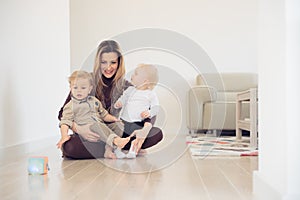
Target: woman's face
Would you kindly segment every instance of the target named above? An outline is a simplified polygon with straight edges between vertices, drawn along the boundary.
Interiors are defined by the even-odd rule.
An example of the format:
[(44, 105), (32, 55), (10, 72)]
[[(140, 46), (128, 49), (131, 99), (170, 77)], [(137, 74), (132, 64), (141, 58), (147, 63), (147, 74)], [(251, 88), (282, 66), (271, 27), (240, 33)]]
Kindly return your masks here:
[(114, 76), (117, 71), (119, 63), (118, 62), (118, 56), (116, 52), (110, 52), (108, 53), (103, 53), (101, 57), (101, 66), (100, 64), (102, 74), (107, 78), (112, 78), (110, 77)]

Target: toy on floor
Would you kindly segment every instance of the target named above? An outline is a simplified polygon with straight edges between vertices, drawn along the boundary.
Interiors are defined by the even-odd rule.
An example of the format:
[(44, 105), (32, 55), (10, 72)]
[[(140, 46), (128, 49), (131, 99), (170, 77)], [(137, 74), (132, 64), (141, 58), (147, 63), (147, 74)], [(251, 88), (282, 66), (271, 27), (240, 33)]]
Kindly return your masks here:
[(28, 174), (33, 175), (40, 175), (47, 174), (50, 169), (49, 170), (48, 161), (48, 157), (46, 156), (34, 156), (29, 158), (28, 159)]

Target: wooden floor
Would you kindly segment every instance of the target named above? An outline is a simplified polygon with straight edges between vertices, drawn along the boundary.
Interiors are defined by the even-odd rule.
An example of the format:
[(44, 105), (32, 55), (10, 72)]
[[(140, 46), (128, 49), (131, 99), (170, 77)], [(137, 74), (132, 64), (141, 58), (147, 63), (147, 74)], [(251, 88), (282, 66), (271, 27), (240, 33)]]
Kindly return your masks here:
[[(148, 155), (132, 160), (109, 160), (105, 159), (79, 160), (74, 160), (62, 159), (60, 151), (56, 149), (54, 144), (36, 152), (31, 153), (31, 155), (47, 155), (49, 158), (50, 172), (46, 175), (27, 175), (27, 154), (12, 162), (2, 163), (0, 166), (0, 196), (2, 200), (7, 199), (18, 199), (22, 200), (31, 199), (49, 199), (53, 200), (62, 199), (112, 199), (121, 200), (125, 199), (132, 200), (138, 199), (153, 200), (159, 199), (212, 200), (243, 200), (254, 199), (252, 193), (252, 174), (253, 170), (257, 170), (258, 161), (257, 157), (207, 157), (204, 159), (192, 159), (189, 153), (186, 149), (177, 156), (173, 153), (177, 151), (172, 147), (165, 153), (161, 153), (162, 149), (168, 149), (168, 140), (167, 138), (157, 150), (149, 150)], [(181, 141), (181, 148), (185, 143), (184, 136), (177, 141)], [(153, 161), (152, 154), (159, 159)], [(173, 159), (167, 158), (169, 154)]]

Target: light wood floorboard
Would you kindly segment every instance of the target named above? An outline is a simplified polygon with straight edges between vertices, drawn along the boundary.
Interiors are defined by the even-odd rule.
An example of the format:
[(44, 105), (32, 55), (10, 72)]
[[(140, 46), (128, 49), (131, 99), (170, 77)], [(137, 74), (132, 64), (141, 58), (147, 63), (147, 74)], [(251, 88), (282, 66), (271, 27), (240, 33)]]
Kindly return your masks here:
[[(204, 159), (193, 159), (190, 155), (188, 151), (183, 152), (179, 157), (167, 165), (157, 168), (151, 164), (151, 153), (156, 151), (150, 150), (148, 155), (132, 160), (113, 160), (101, 159), (75, 160), (63, 159), (59, 150), (55, 149), (55, 144), (33, 153), (25, 155), (12, 162), (1, 163), (0, 168), (0, 195), (1, 199), (18, 199), (23, 200), (30, 199), (90, 199), (129, 200), (140, 199), (146, 200), (175, 199), (182, 199), (191, 200), (195, 199), (212, 200), (239, 200), (243, 199), (248, 200), (253, 199), (252, 190), (252, 172), (258, 168), (257, 157), (208, 157)], [(49, 158), (50, 172), (46, 175), (27, 175), (27, 158), (32, 155), (47, 155)], [(186, 138), (182, 137), (182, 143), (184, 144)]]

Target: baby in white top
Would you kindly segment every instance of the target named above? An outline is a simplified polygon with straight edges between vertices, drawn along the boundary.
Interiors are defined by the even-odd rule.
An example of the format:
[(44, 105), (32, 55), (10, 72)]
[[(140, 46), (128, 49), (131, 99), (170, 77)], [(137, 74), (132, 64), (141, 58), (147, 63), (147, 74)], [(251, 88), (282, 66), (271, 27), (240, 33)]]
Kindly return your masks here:
[[(142, 129), (135, 130), (131, 130), (137, 139), (145, 139), (147, 136), (152, 126), (150, 119), (158, 114), (159, 108), (159, 102), (156, 94), (153, 90), (156, 85), (158, 81), (158, 73), (156, 68), (154, 65), (146, 64), (140, 64), (135, 70), (133, 75), (131, 77), (131, 81), (134, 86), (132, 86), (125, 90), (123, 94), (117, 101), (114, 105), (115, 108), (122, 108), (120, 116), (126, 127), (127, 124), (139, 122), (144, 122)], [(127, 156), (129, 158), (134, 158), (139, 150), (142, 144), (136, 146), (136, 145), (131, 144), (131, 147)], [(115, 152), (116, 154), (119, 152)]]

